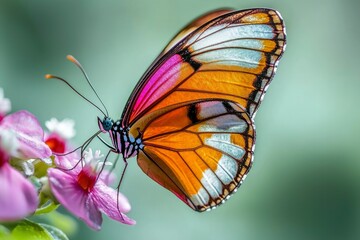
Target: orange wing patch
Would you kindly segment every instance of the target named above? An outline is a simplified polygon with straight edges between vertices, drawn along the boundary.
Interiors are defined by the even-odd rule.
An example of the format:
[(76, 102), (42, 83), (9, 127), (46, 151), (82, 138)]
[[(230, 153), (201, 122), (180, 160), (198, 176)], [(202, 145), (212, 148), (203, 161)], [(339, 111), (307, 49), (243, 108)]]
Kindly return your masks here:
[(138, 155), (137, 160), (138, 164), (140, 167), (144, 172), (146, 174), (152, 179), (159, 184), (169, 190), (173, 193), (180, 199), (185, 202), (187, 201), (187, 198), (185, 193), (184, 190), (179, 188), (178, 186), (180, 186), (179, 182), (175, 182), (175, 180), (171, 180), (175, 177), (172, 177), (166, 174), (169, 170), (167, 170), (166, 166), (159, 166), (159, 162), (161, 162), (160, 158), (155, 158), (157, 160), (153, 160), (154, 156), (150, 157), (151, 156), (148, 157), (142, 150)]
[[(249, 170), (252, 162), (253, 148), (255, 141), (255, 131), (250, 118), (240, 105), (229, 101), (210, 100), (193, 102), (163, 112), (155, 118), (149, 119), (146, 123), (138, 124), (146, 127), (142, 130), (144, 147), (138, 156), (138, 164), (145, 173), (161, 185), (171, 191), (189, 206), (198, 211), (203, 211), (214, 207), (224, 202), (233, 191), (239, 186)], [(156, 134), (156, 130), (161, 130), (160, 125), (167, 128), (167, 132), (161, 131)]]
[[(146, 145), (151, 146), (155, 145), (162, 148), (173, 149), (181, 150), (183, 149), (196, 148), (202, 145), (200, 138), (195, 134), (184, 131), (180, 132), (176, 131), (177, 132), (170, 133), (166, 133), (162, 135), (153, 137), (153, 138), (146, 140)], [(183, 140), (186, 139), (186, 141)]]

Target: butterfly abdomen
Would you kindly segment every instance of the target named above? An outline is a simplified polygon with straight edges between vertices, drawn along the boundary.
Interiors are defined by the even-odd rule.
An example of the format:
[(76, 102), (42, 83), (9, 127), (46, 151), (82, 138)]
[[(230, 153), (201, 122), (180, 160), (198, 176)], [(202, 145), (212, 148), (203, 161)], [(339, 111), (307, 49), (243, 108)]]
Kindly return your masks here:
[(137, 155), (139, 150), (143, 148), (142, 140), (141, 138), (141, 134), (136, 137), (135, 137), (130, 133), (128, 128), (125, 128), (121, 126), (121, 121), (119, 120), (114, 123), (110, 133), (111, 140), (113, 145), (116, 150), (117, 153), (122, 153), (124, 157), (126, 159)]

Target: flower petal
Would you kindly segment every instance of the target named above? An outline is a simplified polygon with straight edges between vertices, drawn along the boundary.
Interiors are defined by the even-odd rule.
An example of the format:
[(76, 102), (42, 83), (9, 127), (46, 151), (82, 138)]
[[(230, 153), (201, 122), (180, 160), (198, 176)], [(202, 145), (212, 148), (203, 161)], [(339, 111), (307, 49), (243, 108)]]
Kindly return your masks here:
[(14, 132), (19, 143), (19, 153), (16, 157), (28, 159), (31, 158), (46, 158), (50, 157), (52, 153), (49, 147), (45, 144), (43, 140), (44, 134), (43, 130), (35, 116), (28, 112), (24, 110), (5, 116), (0, 125), (1, 130), (11, 130)]
[(50, 132), (59, 134), (60, 135), (64, 138), (67, 139), (73, 138), (74, 137), (76, 132), (75, 133), (74, 126), (75, 124), (74, 120), (70, 119), (65, 119), (61, 121), (59, 121), (55, 118), (51, 118), (50, 120), (45, 122), (46, 127), (48, 128)]
[(0, 147), (1, 149), (6, 151), (7, 155), (12, 156), (16, 155), (19, 145), (18, 141), (13, 131), (11, 130), (3, 130), (0, 126), (1, 131), (0, 132)]
[(105, 184), (109, 186), (115, 182), (116, 178), (117, 177), (115, 173), (112, 172), (114, 171), (109, 171), (105, 169), (101, 172), (101, 173), (99, 177), (99, 179), (103, 181)]
[(102, 219), (102, 215), (92, 198), (88, 198), (86, 202), (87, 213), (88, 217), (85, 219), (83, 219), (89, 227), (90, 227), (95, 230), (99, 230), (101, 229)]
[(6, 114), (6, 113), (10, 111), (11, 107), (11, 103), (10, 100), (4, 97), (4, 93), (2, 88), (0, 88), (0, 118)]
[(20, 132), (27, 135), (34, 136), (32, 137), (39, 139), (37, 140), (42, 140), (44, 135), (44, 133), (38, 121), (34, 115), (29, 112), (25, 110), (22, 110), (8, 115), (4, 118), (2, 123), (0, 124), (4, 127), (12, 129), (15, 131)]
[(0, 168), (0, 204), (1, 208), (0, 213), (0, 221), (8, 221), (17, 220), (23, 218), (32, 213), (36, 210), (38, 203), (37, 192), (34, 186), (22, 175), (18, 171), (14, 169), (6, 162)]
[(77, 152), (73, 152), (66, 155), (62, 155), (56, 156), (55, 157), (54, 161), (56, 166), (63, 169), (71, 169), (72, 174), (74, 175), (80, 172), (82, 168), (81, 166), (79, 154), (78, 156)]
[(89, 199), (89, 194), (82, 189), (78, 184), (74, 176), (68, 173), (58, 169), (52, 168), (48, 170), (48, 174), (50, 186), (53, 193), (59, 202), (69, 211), (76, 216), (83, 220), (87, 225), (95, 230), (100, 230), (102, 221), (101, 212), (97, 209), (96, 205), (90, 197)]
[[(136, 223), (136, 220), (131, 219), (121, 212), (126, 212), (130, 211), (131, 207), (127, 199), (123, 194), (119, 193), (119, 198), (117, 199), (117, 191), (105, 185), (99, 178), (91, 194), (91, 196), (101, 212), (102, 212), (111, 218), (118, 221), (123, 222), (121, 223), (132, 225)], [(118, 208), (117, 206), (117, 202), (118, 200)]]
[(67, 144), (66, 140), (57, 133), (46, 134), (45, 132), (45, 142), (50, 148), (54, 153), (61, 153), (59, 154), (65, 153), (66, 146)]

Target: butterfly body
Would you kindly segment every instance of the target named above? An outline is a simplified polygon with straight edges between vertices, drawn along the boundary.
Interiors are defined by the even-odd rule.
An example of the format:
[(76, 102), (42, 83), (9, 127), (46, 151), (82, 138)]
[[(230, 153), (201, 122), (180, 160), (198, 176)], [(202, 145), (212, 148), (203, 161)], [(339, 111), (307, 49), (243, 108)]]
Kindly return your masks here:
[(100, 130), (104, 133), (108, 133), (110, 137), (112, 144), (112, 151), (118, 154), (122, 154), (125, 159), (132, 157), (137, 155), (138, 153), (144, 146), (142, 143), (141, 135), (140, 131), (136, 136), (129, 132), (130, 128), (123, 125), (121, 119), (114, 122), (111, 118), (106, 117), (102, 120), (98, 117), (98, 123)]

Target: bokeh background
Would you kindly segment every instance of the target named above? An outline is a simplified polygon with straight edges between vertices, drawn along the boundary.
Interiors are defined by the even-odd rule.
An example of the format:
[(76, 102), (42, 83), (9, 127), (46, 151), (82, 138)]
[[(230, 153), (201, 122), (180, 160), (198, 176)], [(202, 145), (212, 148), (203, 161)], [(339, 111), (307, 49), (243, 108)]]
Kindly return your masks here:
[(129, 215), (138, 221), (137, 226), (130, 227), (105, 219), (101, 232), (94, 232), (79, 221), (77, 231), (70, 239), (208, 239), (360, 239), (360, 123), (360, 80), (359, 76), (360, 58), (360, 13), (360, 0), (247, 1), (183, 0), (82, 1), (58, 0), (54, 1), (0, 0), (0, 85), (12, 102), (13, 110), (26, 109), (35, 114), (42, 123), (52, 117), (60, 119), (71, 118), (75, 120), (77, 133), (74, 144), (79, 145), (97, 130), (96, 117), (100, 114), (62, 83), (44, 79), (44, 74), (53, 73), (66, 78), (90, 98), (95, 99), (77, 68), (64, 59), (67, 54), (72, 54), (78, 58), (85, 68), (114, 119), (119, 117), (128, 97), (139, 78), (175, 33), (192, 19), (210, 10), (222, 7), (232, 7), (236, 9), (267, 7), (276, 9), (281, 12), (287, 26), (288, 42), (285, 54), (279, 65), (278, 72), (256, 117), (257, 141), (254, 165), (246, 181), (237, 193), (224, 205), (213, 211), (200, 214), (192, 211), (175, 197), (148, 178), (132, 159), (121, 189), (131, 201), (133, 209)]

